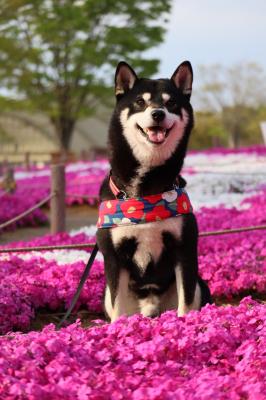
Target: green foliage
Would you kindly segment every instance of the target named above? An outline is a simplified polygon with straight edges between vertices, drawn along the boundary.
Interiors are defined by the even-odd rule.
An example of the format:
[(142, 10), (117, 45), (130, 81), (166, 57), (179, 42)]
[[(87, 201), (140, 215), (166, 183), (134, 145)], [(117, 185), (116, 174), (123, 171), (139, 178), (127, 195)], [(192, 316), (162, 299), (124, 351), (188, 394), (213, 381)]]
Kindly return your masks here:
[(247, 122), (246, 130), (246, 134), (244, 139), (244, 143), (248, 145), (251, 144), (257, 143), (261, 143), (262, 145), (263, 141), (262, 134), (260, 124), (262, 121), (266, 121), (266, 104), (265, 106), (261, 106), (257, 108), (250, 111), (250, 117)]
[[(202, 84), (197, 94), (197, 99), (201, 109), (210, 112), (201, 113), (199, 120), (198, 137), (197, 141), (198, 145), (201, 141), (210, 143), (212, 140), (225, 142), (232, 147), (236, 147), (249, 144), (262, 143), (262, 136), (260, 130), (260, 122), (266, 119), (266, 78), (264, 70), (258, 65), (254, 63), (249, 63), (245, 64), (238, 64), (228, 68), (223, 67), (219, 65), (215, 65), (208, 67), (205, 66), (200, 68), (200, 76)], [(215, 132), (214, 125), (219, 133)]]
[(190, 142), (190, 149), (198, 149), (230, 145), (231, 147), (244, 146), (255, 144), (262, 144), (263, 142), (260, 125), (261, 121), (266, 121), (266, 107), (261, 106), (257, 108), (241, 107), (239, 109), (231, 107), (224, 109), (222, 113), (214, 112), (195, 112), (195, 127), (192, 134)]
[(190, 143), (190, 149), (199, 149), (220, 146), (226, 146), (227, 138), (227, 133), (224, 128), (219, 114), (211, 112), (195, 112), (195, 127), (192, 133)]
[(26, 110), (40, 110), (48, 115), (55, 126), (62, 146), (67, 148), (77, 119), (82, 116), (94, 114), (97, 105), (108, 100), (115, 65), (122, 59), (126, 60), (134, 66), (138, 72), (149, 76), (157, 72), (158, 60), (145, 60), (142, 53), (162, 41), (164, 32), (162, 21), (169, 13), (171, 0), (22, 0), (0, 1), (0, 27), (1, 31), (0, 44), (2, 51), (0, 57), (0, 79), (3, 86), (16, 92)]

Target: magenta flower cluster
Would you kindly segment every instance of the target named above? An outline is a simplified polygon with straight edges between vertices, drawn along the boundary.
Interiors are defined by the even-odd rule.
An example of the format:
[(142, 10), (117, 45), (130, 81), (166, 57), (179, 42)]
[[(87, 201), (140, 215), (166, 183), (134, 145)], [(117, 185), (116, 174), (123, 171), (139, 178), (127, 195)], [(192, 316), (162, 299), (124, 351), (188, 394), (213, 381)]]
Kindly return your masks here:
[(40, 331), (27, 334), (13, 333), (0, 338), (0, 398), (9, 400), (36, 399), (50, 400), (55, 399), (103, 400), (107, 399), (158, 400), (166, 399), (187, 400), (243, 400), (264, 400), (266, 391), (266, 305), (245, 298), (238, 307), (205, 306), (200, 312), (192, 312), (179, 319), (174, 311), (166, 313), (155, 319), (151, 319), (136, 315), (129, 318), (123, 317), (113, 324), (102, 324), (89, 329), (82, 329), (78, 322), (57, 332), (52, 324)]
[[(66, 176), (66, 204), (70, 206), (74, 204), (88, 204), (93, 205), (97, 203), (98, 196), (100, 185), (109, 168), (108, 162), (105, 160), (99, 160), (97, 161), (91, 161), (69, 164), (67, 165), (65, 170)], [(25, 177), (21, 176), (17, 181), (18, 189), (25, 193), (33, 189), (39, 190), (40, 192), (44, 191), (49, 194), (50, 188), (51, 173), (50, 168), (46, 167), (39, 171), (36, 170), (29, 174), (25, 173)]]
[[(40, 257), (33, 257), (29, 260), (24, 260), (15, 256), (11, 256), (8, 261), (1, 261), (0, 280), (0, 335), (12, 330), (27, 330), (34, 315), (32, 310), (46, 307), (52, 310), (65, 310), (69, 305), (74, 295), (84, 268), (84, 262), (80, 261), (75, 262), (68, 265), (60, 265), (56, 262), (52, 260), (48, 261)], [(103, 276), (102, 263), (96, 260), (91, 271), (89, 278), (84, 287), (78, 302), (77, 309), (82, 305), (95, 312), (101, 312), (102, 296), (105, 282)]]
[[(36, 204), (47, 196), (50, 191), (50, 170), (46, 167), (41, 170), (34, 168), (32, 172), (24, 172), (18, 169), (18, 178), (16, 179), (17, 187), (16, 191), (11, 194), (5, 194), (0, 188), (0, 224), (6, 222), (22, 213)], [(66, 204), (70, 206), (76, 204), (86, 204), (95, 205), (98, 201), (98, 194), (100, 185), (106, 173), (108, 167), (106, 161), (102, 160), (95, 162), (90, 162), (82, 163), (77, 165), (73, 164), (66, 167)], [(36, 226), (47, 222), (47, 218), (41, 209), (37, 209), (32, 213), (9, 226), (7, 229), (14, 229), (21, 226)]]
[[(235, 295), (254, 292), (261, 293), (266, 293), (266, 238), (265, 231), (253, 231), (251, 232), (245, 232), (223, 236), (212, 236), (205, 238), (200, 238), (199, 243), (199, 266), (201, 275), (209, 284), (213, 295), (218, 296), (231, 297)], [(197, 214), (200, 231), (211, 231), (260, 225), (266, 225), (266, 189), (260, 194), (245, 200), (244, 203), (249, 203), (250, 208), (243, 210), (219, 208), (209, 208), (201, 209)]]
[(89, 164), (86, 170), (79, 173), (69, 173), (67, 176), (66, 203), (69, 207), (75, 204), (86, 204), (93, 205), (98, 204), (98, 199), (100, 186), (107, 172), (107, 165), (106, 161), (102, 161), (103, 167), (101, 168), (97, 168)]
[[(29, 327), (32, 319), (35, 315), (34, 311), (30, 297), (17, 286), (15, 281), (9, 280), (5, 280), (0, 283), (0, 334), (4, 334), (12, 330), (19, 330), (26, 331)], [(2, 280), (3, 270), (2, 268), (0, 275)]]
[[(42, 257), (42, 253), (37, 253), (25, 259), (22, 256), (28, 253), (19, 253), (18, 255), (14, 254), (0, 257), (0, 334), (4, 334), (9, 331), (14, 330), (20, 330), (25, 331), (29, 329), (31, 320), (34, 316), (33, 310), (40, 308), (47, 308), (53, 310), (65, 310), (69, 305), (74, 294), (85, 266), (84, 260), (79, 261), (77, 256), (73, 255), (73, 262), (66, 264), (60, 264), (53, 259), (49, 260)], [(102, 298), (105, 282), (103, 272), (103, 265), (101, 261), (96, 260), (93, 265), (89, 278), (84, 287), (76, 308), (83, 306), (94, 312), (100, 312), (102, 309)], [(36, 238), (29, 242), (18, 242), (11, 245), (15, 247), (46, 245), (86, 243), (95, 241), (95, 238), (80, 234), (72, 237), (66, 233), (61, 233), (56, 235), (47, 235), (41, 238)]]
[[(3, 194), (0, 198), (0, 225), (5, 222), (10, 220), (22, 213), (33, 206), (37, 203), (48, 194), (46, 193), (41, 194), (40, 191), (32, 190), (26, 194), (24, 191), (19, 190), (12, 194)], [(10, 225), (5, 229), (15, 229), (16, 227), (29, 226), (37, 226), (43, 224), (47, 222), (47, 218), (41, 209), (36, 209), (35, 211)]]

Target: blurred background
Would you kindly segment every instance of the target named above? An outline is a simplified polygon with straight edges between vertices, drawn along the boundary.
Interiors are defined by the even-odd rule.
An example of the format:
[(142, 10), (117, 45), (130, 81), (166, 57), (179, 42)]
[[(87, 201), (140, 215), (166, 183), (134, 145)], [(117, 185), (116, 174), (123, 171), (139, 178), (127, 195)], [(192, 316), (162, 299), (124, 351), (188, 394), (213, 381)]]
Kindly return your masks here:
[(122, 59), (131, 64), (141, 76), (170, 77), (181, 61), (190, 60), (194, 69), (194, 82), (192, 102), (196, 115), (196, 123), (190, 144), (191, 149), (222, 147), (235, 148), (266, 143), (266, 61), (265, 54), (266, 28), (266, 2), (262, 0), (231, 1), (227, 0), (186, 0), (96, 0), (7, 0), (0, 3), (0, 160), (18, 161), (22, 158), (46, 162), (60, 158), (62, 154), (68, 159), (93, 159), (106, 154), (106, 145), (108, 124), (114, 103), (113, 80), (116, 64)]

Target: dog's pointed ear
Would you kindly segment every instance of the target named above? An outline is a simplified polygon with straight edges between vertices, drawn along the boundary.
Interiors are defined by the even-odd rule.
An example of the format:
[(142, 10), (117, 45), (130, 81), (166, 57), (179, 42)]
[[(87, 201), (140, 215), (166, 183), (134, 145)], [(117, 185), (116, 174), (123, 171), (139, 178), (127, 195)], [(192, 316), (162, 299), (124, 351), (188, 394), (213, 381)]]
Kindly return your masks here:
[(138, 78), (135, 72), (127, 63), (122, 61), (118, 64), (115, 75), (115, 94), (118, 98), (128, 91), (133, 87), (135, 82)]
[(189, 101), (192, 92), (193, 72), (192, 67), (189, 61), (183, 61), (185, 62), (181, 63), (175, 71), (171, 78), (171, 80), (175, 83), (176, 87), (180, 89), (182, 92), (188, 99)]

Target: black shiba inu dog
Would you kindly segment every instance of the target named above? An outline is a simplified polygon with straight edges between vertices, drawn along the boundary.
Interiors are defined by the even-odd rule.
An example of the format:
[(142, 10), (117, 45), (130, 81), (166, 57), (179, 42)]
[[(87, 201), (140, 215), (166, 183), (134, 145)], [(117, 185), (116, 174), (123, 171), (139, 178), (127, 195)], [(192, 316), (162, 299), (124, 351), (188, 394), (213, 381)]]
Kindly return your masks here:
[[(109, 148), (112, 183), (129, 198), (137, 198), (171, 191), (178, 179), (180, 186), (186, 184), (179, 174), (182, 167), (193, 122), (193, 111), (190, 102), (193, 77), (191, 64), (187, 60), (179, 66), (170, 79), (160, 79), (156, 80), (139, 78), (131, 67), (123, 61), (118, 64), (115, 77), (115, 90), (117, 102), (111, 121), (109, 131)], [(120, 315), (130, 315), (137, 313), (152, 317), (170, 309), (177, 309), (179, 317), (193, 309), (197, 310), (207, 303), (212, 302), (208, 286), (198, 275), (197, 241), (198, 235), (197, 223), (193, 212), (152, 222), (97, 229), (97, 243), (104, 257), (105, 273), (107, 282), (104, 302), (105, 310), (111, 321), (115, 321)], [(116, 199), (110, 183), (110, 178), (106, 177), (100, 191), (101, 201)]]

